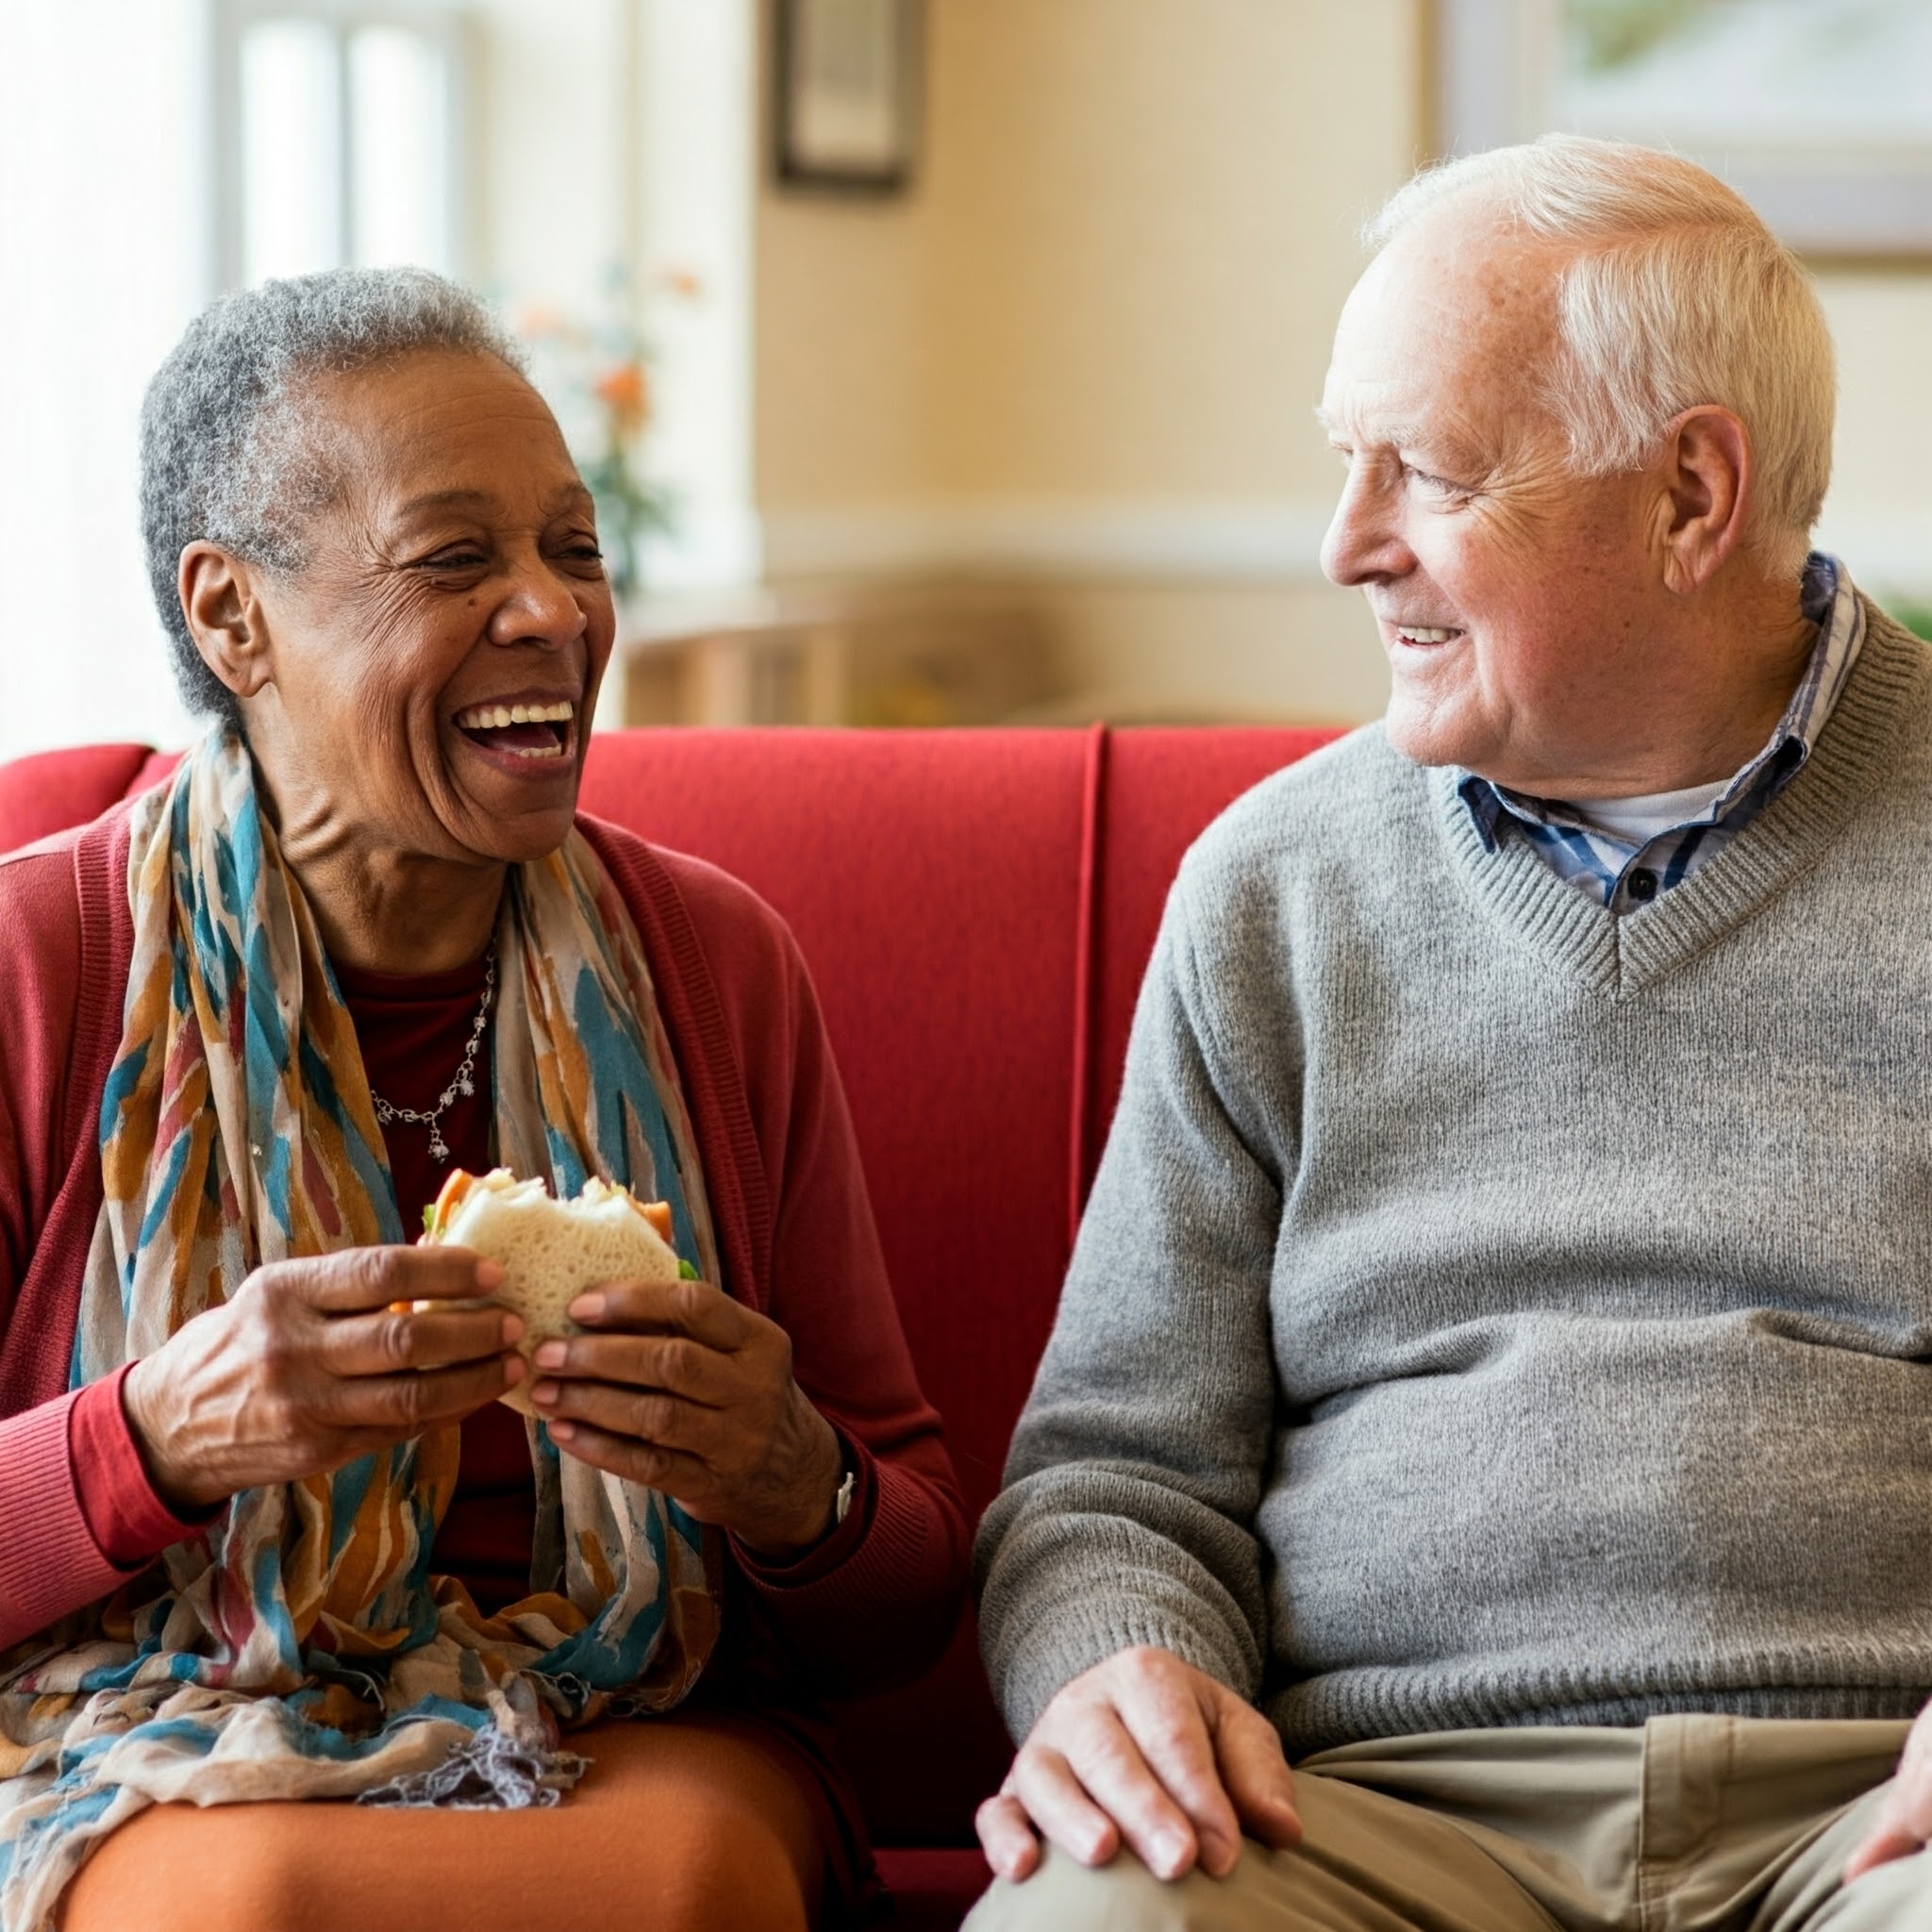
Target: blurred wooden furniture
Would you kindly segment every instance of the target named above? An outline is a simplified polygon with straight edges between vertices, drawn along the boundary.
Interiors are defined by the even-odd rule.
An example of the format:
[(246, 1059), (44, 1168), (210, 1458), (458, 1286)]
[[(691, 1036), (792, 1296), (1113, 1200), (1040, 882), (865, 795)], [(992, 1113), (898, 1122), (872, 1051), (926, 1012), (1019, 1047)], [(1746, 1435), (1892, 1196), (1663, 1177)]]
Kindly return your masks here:
[(1013, 594), (982, 587), (846, 587), (766, 589), (648, 599), (624, 628), (620, 642), (622, 711), (609, 722), (625, 724), (939, 726), (996, 724), (1059, 696), (1047, 641), (1038, 618)]

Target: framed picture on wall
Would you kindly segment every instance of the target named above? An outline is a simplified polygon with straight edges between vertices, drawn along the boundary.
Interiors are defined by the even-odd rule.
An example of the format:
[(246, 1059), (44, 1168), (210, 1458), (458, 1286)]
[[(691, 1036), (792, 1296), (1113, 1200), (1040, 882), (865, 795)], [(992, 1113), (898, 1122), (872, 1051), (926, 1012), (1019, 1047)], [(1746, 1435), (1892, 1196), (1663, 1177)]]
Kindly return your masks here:
[(775, 9), (774, 93), (775, 173), (780, 182), (802, 187), (886, 195), (903, 190), (912, 175), (917, 137), (921, 24), (918, 0), (771, 0)]
[(1671, 149), (1704, 163), (1738, 188), (1792, 247), (1819, 258), (1932, 257), (1932, 6), (1925, 0), (1435, 0), (1438, 145), (1444, 154), (1466, 153), (1554, 129), (1610, 137)]

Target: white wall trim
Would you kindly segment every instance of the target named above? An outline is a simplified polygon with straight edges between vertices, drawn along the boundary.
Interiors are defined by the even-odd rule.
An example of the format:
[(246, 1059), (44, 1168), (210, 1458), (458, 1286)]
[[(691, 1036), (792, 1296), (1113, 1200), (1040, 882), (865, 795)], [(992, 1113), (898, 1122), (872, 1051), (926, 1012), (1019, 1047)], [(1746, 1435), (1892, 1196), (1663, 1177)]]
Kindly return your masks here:
[[(903, 505), (774, 509), (758, 520), (767, 579), (884, 577), (942, 573), (1068, 581), (1163, 582), (1298, 587), (1321, 583), (1320, 547), (1333, 507), (1329, 501), (1295, 498), (1189, 501), (983, 498)], [(1932, 518), (1862, 515), (1826, 516), (1818, 543), (1845, 559), (1856, 580), (1881, 594), (1932, 597)], [(748, 556), (755, 545), (741, 534), (735, 554)]]
[(762, 518), (765, 570), (772, 578), (901, 575), (935, 571), (1074, 579), (1307, 584), (1320, 580), (1319, 549), (1332, 506), (1292, 499), (1177, 502), (988, 498), (908, 505), (771, 510)]

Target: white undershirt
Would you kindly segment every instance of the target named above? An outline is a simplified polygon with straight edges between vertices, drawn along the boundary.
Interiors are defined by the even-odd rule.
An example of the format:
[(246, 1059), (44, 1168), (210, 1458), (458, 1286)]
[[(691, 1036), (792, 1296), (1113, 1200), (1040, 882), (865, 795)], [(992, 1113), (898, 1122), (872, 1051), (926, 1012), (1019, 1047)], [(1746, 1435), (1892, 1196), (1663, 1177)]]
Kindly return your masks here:
[(1624, 798), (1588, 801), (1572, 805), (1572, 809), (1588, 824), (1606, 832), (1623, 843), (1641, 848), (1658, 835), (1699, 818), (1735, 780), (1729, 777), (1668, 792)]

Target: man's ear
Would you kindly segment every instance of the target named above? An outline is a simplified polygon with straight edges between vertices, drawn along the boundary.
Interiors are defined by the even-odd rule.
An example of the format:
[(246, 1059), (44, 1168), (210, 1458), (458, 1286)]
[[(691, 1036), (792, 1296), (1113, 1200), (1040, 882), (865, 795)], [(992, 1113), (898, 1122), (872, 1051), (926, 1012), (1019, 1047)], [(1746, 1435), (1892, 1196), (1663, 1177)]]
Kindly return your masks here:
[(271, 680), (268, 630), (253, 567), (208, 541), (198, 540), (184, 547), (179, 565), (177, 591), (190, 633), (210, 672), (238, 698), (252, 698)]
[(1755, 481), (1754, 457), (1748, 431), (1735, 412), (1717, 405), (1701, 405), (1680, 413), (1667, 427), (1658, 462), (1663, 494), (1658, 512), (1666, 587), (1681, 595), (1692, 592), (1707, 583), (1740, 546)]

